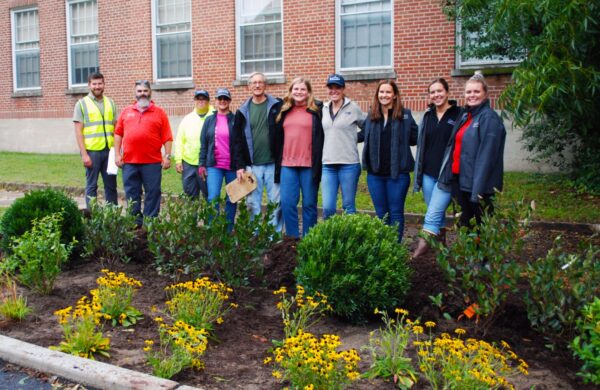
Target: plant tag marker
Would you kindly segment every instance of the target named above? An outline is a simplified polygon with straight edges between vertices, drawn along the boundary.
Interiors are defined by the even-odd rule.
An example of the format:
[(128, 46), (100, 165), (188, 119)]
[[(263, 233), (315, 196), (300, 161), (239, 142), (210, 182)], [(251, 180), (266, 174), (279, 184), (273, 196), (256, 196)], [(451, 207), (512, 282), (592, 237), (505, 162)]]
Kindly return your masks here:
[(464, 315), (469, 319), (471, 319), (476, 313), (477, 308), (478, 310), (478, 305), (475, 303), (473, 303), (463, 311)]

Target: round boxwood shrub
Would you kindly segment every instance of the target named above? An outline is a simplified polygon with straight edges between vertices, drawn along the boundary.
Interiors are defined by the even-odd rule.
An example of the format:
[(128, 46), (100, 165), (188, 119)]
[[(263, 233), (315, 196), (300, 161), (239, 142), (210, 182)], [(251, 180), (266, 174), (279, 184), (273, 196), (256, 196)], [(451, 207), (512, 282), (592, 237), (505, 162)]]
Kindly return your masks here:
[(60, 213), (62, 217), (61, 232), (61, 241), (64, 245), (71, 243), (74, 237), (81, 244), (84, 232), (82, 216), (75, 201), (70, 198), (63, 192), (51, 189), (43, 189), (41, 190), (34, 190), (26, 193), (24, 197), (17, 199), (5, 212), (0, 223), (0, 230), (2, 233), (2, 246), (5, 251), (9, 251), (14, 238), (19, 237), (27, 231), (31, 229), (33, 221), (54, 213)]
[(407, 264), (409, 253), (406, 247), (397, 242), (397, 229), (386, 225), (380, 220), (366, 215), (357, 214), (353, 215), (337, 215), (313, 227), (298, 245), (298, 265), (295, 271), (298, 284), (302, 285), (309, 293), (321, 292), (327, 296), (335, 314), (354, 322), (362, 321), (377, 308), (381, 310), (390, 310), (401, 305), (410, 287), (410, 270)]

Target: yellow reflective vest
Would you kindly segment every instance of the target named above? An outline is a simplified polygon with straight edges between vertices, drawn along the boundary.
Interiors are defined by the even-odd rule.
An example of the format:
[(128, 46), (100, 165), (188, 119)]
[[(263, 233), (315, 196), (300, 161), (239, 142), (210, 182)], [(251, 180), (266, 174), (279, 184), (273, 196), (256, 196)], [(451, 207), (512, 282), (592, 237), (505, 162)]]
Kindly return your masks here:
[(92, 98), (87, 96), (82, 99), (79, 102), (83, 115), (83, 131), (84, 143), (86, 150), (97, 151), (112, 147), (114, 140), (114, 125), (116, 121), (114, 114), (116, 110), (114, 103), (111, 99), (105, 96), (103, 97), (104, 111), (104, 116)]
[(191, 165), (199, 165), (200, 141), (200, 136), (204, 121), (208, 116), (214, 114), (215, 110), (213, 106), (209, 105), (207, 113), (204, 117), (200, 117), (195, 110), (185, 116), (178, 127), (177, 133), (174, 145), (174, 158), (176, 163), (180, 163), (183, 161)]

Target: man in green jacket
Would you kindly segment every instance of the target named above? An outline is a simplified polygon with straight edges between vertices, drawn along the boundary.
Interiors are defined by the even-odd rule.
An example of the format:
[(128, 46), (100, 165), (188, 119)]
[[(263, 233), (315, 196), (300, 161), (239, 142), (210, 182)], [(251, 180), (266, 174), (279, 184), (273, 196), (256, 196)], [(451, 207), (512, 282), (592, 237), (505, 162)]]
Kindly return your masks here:
[(185, 194), (193, 198), (198, 198), (200, 191), (207, 199), (207, 190), (206, 181), (198, 173), (200, 145), (200, 135), (205, 118), (209, 115), (213, 114), (215, 110), (213, 106), (209, 104), (209, 93), (203, 89), (199, 89), (194, 92), (195, 109), (183, 118), (178, 128), (175, 144), (175, 153), (176, 171), (182, 175), (182, 183)]

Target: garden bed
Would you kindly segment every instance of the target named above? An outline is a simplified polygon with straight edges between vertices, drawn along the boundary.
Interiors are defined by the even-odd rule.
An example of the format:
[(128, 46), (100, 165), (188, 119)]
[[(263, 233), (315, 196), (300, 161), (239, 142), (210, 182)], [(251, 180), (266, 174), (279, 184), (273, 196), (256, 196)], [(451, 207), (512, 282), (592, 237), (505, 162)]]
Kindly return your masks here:
[[(232, 301), (238, 304), (237, 308), (228, 313), (223, 324), (216, 327), (217, 342), (211, 341), (204, 357), (205, 367), (202, 371), (186, 370), (173, 378), (178, 382), (207, 389), (278, 389), (282, 387), (271, 374), (271, 368), (262, 364), (274, 339), (283, 339), (281, 316), (275, 305), (277, 300), (272, 291), (283, 285), (290, 287), (294, 285), (292, 272), (295, 265), (295, 240), (285, 240), (273, 247), (265, 259), (266, 273), (260, 280), (254, 280), (251, 286), (235, 290)], [(499, 320), (484, 337), (489, 341), (507, 340), (519, 357), (523, 358), (530, 366), (530, 375), (511, 378), (517, 388), (556, 389), (587, 388), (575, 374), (579, 367), (566, 346), (567, 340), (548, 339), (530, 328), (525, 309), (520, 300), (515, 298), (509, 302)], [(165, 293), (162, 289), (173, 282), (169, 278), (157, 275), (150, 254), (140, 252), (130, 264), (118, 264), (110, 269), (123, 272), (143, 283), (132, 304), (144, 313), (144, 319), (130, 328), (105, 326), (105, 334), (111, 341), (109, 363), (151, 374), (143, 353), (144, 339), (157, 339), (157, 327), (152, 318), (152, 306), (164, 311)], [(52, 295), (41, 296), (22, 290), (35, 312), (23, 322), (0, 322), (0, 333), (25, 341), (46, 347), (60, 344), (62, 331), (53, 312), (70, 305), (94, 288), (102, 265), (96, 262), (85, 262), (74, 265), (59, 276)], [(471, 320), (446, 320), (428, 296), (447, 291), (446, 284), (433, 255), (429, 255), (411, 263), (414, 270), (412, 285), (404, 307), (409, 310), (411, 318), (420, 317), (422, 321), (431, 320), (437, 322), (436, 332), (451, 331), (458, 326), (467, 330), (467, 336), (475, 336)], [(360, 347), (368, 343), (369, 332), (382, 325), (376, 317), (364, 325), (350, 325), (338, 319), (329, 317), (318, 324), (313, 333), (335, 333), (339, 335), (344, 349)], [(522, 259), (545, 256), (556, 235), (562, 234), (567, 248), (576, 248), (578, 242), (586, 236), (584, 232), (551, 230), (536, 226), (527, 238)], [(350, 387), (356, 389), (393, 389), (394, 385), (379, 380), (373, 381), (359, 380)], [(445, 310), (456, 319), (464, 308), (448, 300)], [(368, 353), (363, 352), (360, 370), (365, 371), (369, 365)], [(407, 235), (412, 238), (417, 232), (410, 226)]]

